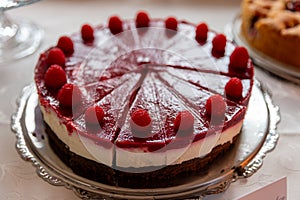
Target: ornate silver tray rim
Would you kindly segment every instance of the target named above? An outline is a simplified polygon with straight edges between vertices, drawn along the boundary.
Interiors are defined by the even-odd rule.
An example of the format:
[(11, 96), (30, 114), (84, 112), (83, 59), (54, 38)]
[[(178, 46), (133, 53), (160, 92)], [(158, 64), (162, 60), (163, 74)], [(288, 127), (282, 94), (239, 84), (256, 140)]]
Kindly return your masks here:
[(101, 187), (98, 185), (89, 184), (80, 181), (76, 181), (64, 174), (59, 173), (54, 169), (48, 166), (47, 163), (43, 163), (39, 156), (32, 151), (32, 147), (27, 140), (24, 131), (24, 113), (29, 99), (32, 94), (35, 93), (35, 88), (34, 83), (24, 88), (20, 97), (17, 102), (18, 105), (17, 110), (12, 116), (11, 127), (16, 136), (16, 148), (22, 159), (31, 162), (36, 169), (37, 174), (45, 181), (56, 186), (63, 186), (68, 189), (73, 190), (77, 196), (83, 199), (164, 199), (179, 199), (187, 198), (200, 199), (207, 195), (220, 193), (224, 191), (229, 187), (231, 183), (239, 179), (250, 177), (252, 175), (263, 165), (263, 159), (267, 153), (273, 150), (277, 143), (279, 136), (277, 129), (277, 124), (279, 123), (280, 119), (279, 107), (274, 105), (272, 101), (271, 96), (267, 89), (259, 82), (255, 80), (255, 85), (262, 94), (266, 105), (269, 118), (265, 137), (263, 137), (262, 144), (259, 148), (250, 153), (248, 157), (235, 168), (223, 174), (219, 177), (200, 186), (198, 185), (193, 185), (189, 188), (179, 189), (176, 192), (172, 193), (172, 188), (166, 188), (164, 193), (160, 193), (160, 190), (154, 191), (152, 189), (152, 196), (142, 195), (144, 193), (139, 193), (136, 195), (130, 192), (126, 193), (126, 189), (118, 191), (108, 191), (105, 186)]

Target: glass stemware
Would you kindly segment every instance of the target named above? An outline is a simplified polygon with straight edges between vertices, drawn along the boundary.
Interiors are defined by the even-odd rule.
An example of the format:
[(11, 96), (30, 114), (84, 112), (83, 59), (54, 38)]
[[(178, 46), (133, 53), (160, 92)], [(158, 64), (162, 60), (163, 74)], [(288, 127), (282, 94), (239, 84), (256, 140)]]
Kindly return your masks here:
[(38, 0), (0, 0), (0, 63), (4, 63), (19, 59), (23, 57), (27, 56), (35, 52), (35, 51), (39, 46), (42, 38), (43, 32), (38, 26), (31, 22), (27, 21), (23, 19), (12, 19), (7, 16), (5, 12), (7, 10), (19, 7), (37, 2)]

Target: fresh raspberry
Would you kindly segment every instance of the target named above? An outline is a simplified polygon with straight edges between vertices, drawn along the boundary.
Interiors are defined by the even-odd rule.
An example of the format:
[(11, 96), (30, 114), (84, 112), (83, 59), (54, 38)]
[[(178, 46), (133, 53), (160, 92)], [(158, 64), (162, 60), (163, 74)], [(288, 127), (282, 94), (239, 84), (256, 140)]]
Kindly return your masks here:
[(177, 31), (177, 28), (178, 24), (177, 19), (173, 17), (170, 17), (166, 19), (165, 22), (165, 26), (167, 29), (171, 29), (172, 30)]
[(92, 106), (88, 108), (85, 112), (85, 120), (87, 124), (98, 124), (102, 122), (105, 114), (104, 113), (103, 109), (101, 109), (103, 108), (97, 105), (94, 106)]
[(46, 61), (49, 66), (56, 64), (61, 66), (64, 67), (65, 65), (66, 60), (65, 56), (63, 52), (60, 48), (54, 47), (56, 48), (52, 48), (48, 53), (47, 57), (47, 61)]
[(145, 127), (149, 125), (151, 123), (151, 119), (147, 110), (142, 109), (138, 109), (136, 110), (131, 114), (131, 118), (133, 122), (137, 125), (141, 127)]
[(149, 17), (147, 13), (143, 11), (141, 11), (137, 13), (136, 20), (136, 26), (137, 28), (148, 27), (150, 22), (150, 21)]
[(68, 107), (75, 106), (79, 105), (81, 102), (82, 98), (82, 94), (78, 86), (74, 85), (70, 83), (66, 83), (59, 91), (58, 93), (58, 97), (57, 98), (60, 104), (60, 105)]
[(45, 82), (46, 86), (53, 88), (59, 88), (63, 86), (67, 81), (66, 76), (66, 74), (62, 67), (58, 65), (51, 65), (48, 69), (45, 74)]
[(225, 92), (227, 96), (232, 97), (236, 99), (240, 99), (238, 98), (242, 97), (243, 86), (241, 80), (238, 78), (234, 78), (236, 77), (232, 78), (227, 82), (227, 83), (225, 87)]
[(213, 38), (212, 43), (213, 47), (213, 51), (220, 52), (224, 52), (225, 50), (227, 40), (225, 35), (223, 34), (218, 34)]
[(206, 114), (209, 116), (221, 117), (224, 116), (226, 109), (226, 104), (222, 96), (221, 96), (217, 94), (215, 95), (213, 95), (207, 99), (205, 107), (206, 109)]
[(117, 34), (123, 31), (122, 23), (121, 19), (117, 16), (114, 16), (110, 17), (108, 25), (110, 30), (112, 34)]
[(132, 131), (133, 136), (136, 138), (138, 138), (142, 139), (143, 138), (147, 138), (151, 136), (151, 118), (149, 115), (148, 111), (144, 109), (137, 109), (131, 113), (131, 118), (130, 123)]
[(174, 121), (174, 128), (177, 132), (177, 130), (183, 131), (187, 131), (193, 129), (194, 123), (194, 118), (192, 114), (188, 111), (186, 110), (178, 113)]
[(195, 38), (197, 42), (198, 41), (200, 43), (206, 42), (208, 33), (208, 27), (206, 23), (201, 23), (197, 25), (196, 30)]
[(94, 31), (93, 27), (90, 27), (92, 26), (88, 24), (84, 24), (81, 29), (81, 34), (83, 41), (88, 42), (92, 42), (94, 39)]
[(59, 38), (57, 45), (57, 47), (61, 49), (64, 53), (64, 54), (68, 56), (68, 55), (72, 55), (74, 52), (74, 47), (73, 42), (71, 38), (67, 36), (63, 36)]
[(240, 46), (236, 47), (230, 56), (230, 60), (229, 67), (235, 69), (243, 69), (247, 68), (248, 63), (249, 59), (249, 55), (247, 49), (245, 47), (241, 47)]

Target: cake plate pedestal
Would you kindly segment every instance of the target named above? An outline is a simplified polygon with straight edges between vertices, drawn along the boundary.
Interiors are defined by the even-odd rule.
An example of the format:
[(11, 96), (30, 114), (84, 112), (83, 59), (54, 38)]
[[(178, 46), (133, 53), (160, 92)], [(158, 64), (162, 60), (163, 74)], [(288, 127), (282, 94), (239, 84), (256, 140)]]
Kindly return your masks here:
[(38, 105), (38, 98), (34, 84), (32, 84), (24, 88), (18, 102), (17, 112), (12, 116), (11, 127), (16, 136), (16, 148), (22, 159), (31, 163), (36, 169), (37, 174), (44, 180), (49, 183), (56, 186), (61, 186), (74, 191), (77, 196), (83, 199), (200, 199), (207, 195), (220, 193), (226, 190), (232, 182), (249, 177), (255, 173), (263, 164), (263, 159), (267, 153), (274, 149), (278, 140), (277, 125), (280, 120), (279, 108), (273, 104), (271, 97), (268, 91), (259, 81), (255, 81), (247, 112), (245, 118), (242, 130), (237, 142), (225, 155), (213, 162), (206, 174), (183, 179), (181, 183), (175, 186), (164, 188), (146, 189), (135, 189), (112, 186), (103, 184), (84, 178), (73, 173), (55, 154), (50, 148), (45, 130), (45, 126)]

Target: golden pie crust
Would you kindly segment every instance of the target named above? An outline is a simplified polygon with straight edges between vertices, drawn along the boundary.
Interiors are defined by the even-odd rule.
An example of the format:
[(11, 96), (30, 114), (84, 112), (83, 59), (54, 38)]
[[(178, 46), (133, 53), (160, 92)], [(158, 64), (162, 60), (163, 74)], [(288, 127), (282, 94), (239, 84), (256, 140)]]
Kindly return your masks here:
[(273, 58), (283, 63), (295, 66), (300, 67), (300, 12), (298, 11), (288, 9), (288, 4), (297, 2), (300, 6), (300, 0), (243, 0), (242, 5), (241, 19), (242, 23), (241, 28), (241, 33), (249, 44), (256, 49)]

